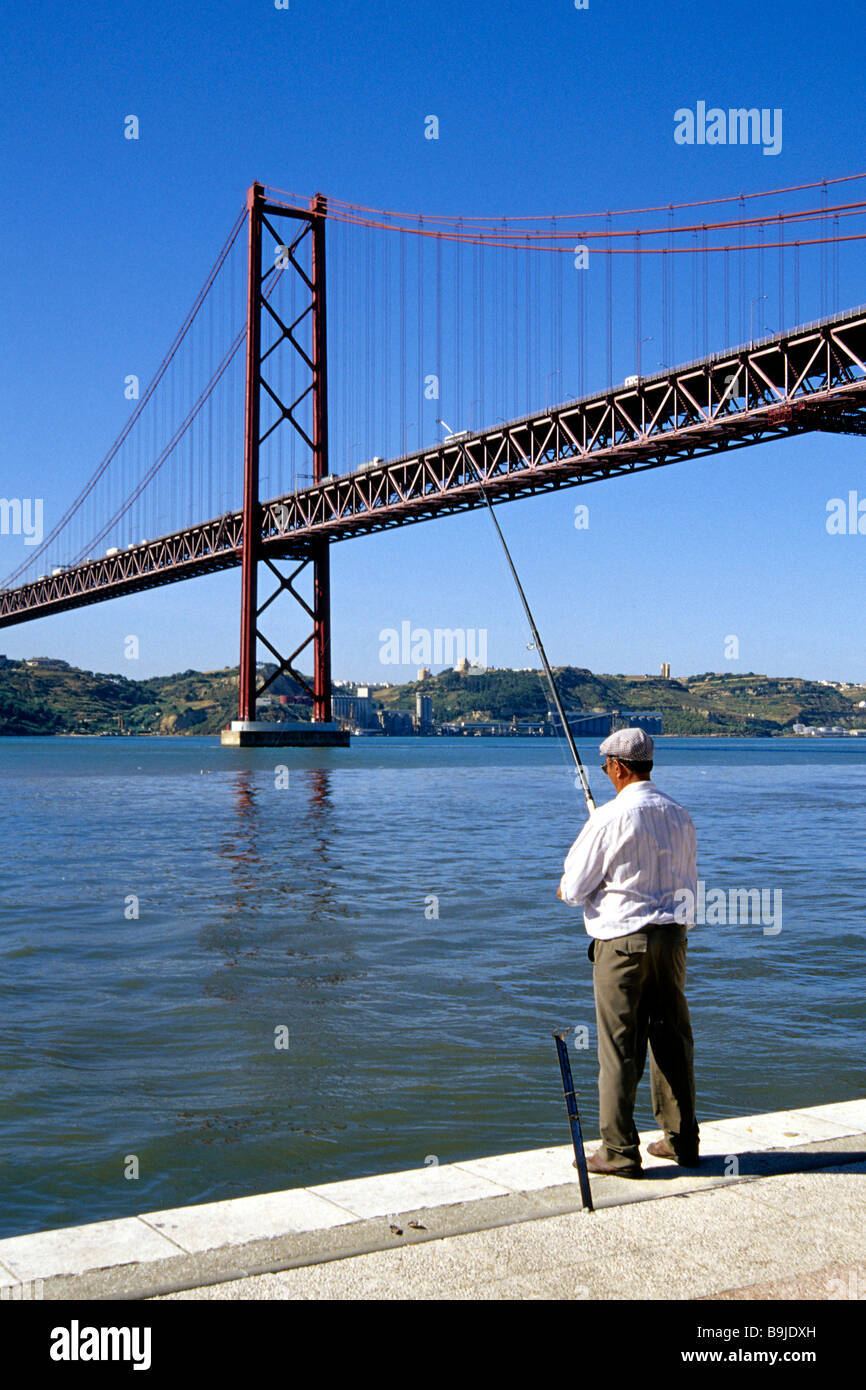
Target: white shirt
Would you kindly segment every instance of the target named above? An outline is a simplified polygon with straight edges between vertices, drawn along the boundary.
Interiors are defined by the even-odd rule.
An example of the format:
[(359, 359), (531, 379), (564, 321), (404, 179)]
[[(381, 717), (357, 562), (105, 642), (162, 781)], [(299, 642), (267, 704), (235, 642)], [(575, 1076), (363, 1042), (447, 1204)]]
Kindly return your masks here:
[[(597, 939), (611, 939), (637, 931), (651, 923), (672, 922), (683, 918), (682, 902), (694, 904), (697, 891), (696, 834), (690, 814), (650, 780), (629, 783), (614, 799), (593, 811), (567, 855), (560, 887), (562, 900), (574, 906), (583, 906), (586, 932)], [(681, 890), (689, 890), (691, 898), (684, 898)], [(694, 913), (686, 914), (689, 926)]]

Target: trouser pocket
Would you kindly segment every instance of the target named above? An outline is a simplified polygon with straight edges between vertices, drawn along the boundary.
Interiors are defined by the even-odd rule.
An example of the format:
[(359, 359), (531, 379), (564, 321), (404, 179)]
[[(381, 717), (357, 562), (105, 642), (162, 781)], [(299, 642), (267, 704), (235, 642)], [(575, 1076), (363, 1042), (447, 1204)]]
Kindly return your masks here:
[(614, 948), (617, 954), (628, 955), (643, 954), (647, 953), (647, 936), (639, 931), (622, 937), (614, 938)]

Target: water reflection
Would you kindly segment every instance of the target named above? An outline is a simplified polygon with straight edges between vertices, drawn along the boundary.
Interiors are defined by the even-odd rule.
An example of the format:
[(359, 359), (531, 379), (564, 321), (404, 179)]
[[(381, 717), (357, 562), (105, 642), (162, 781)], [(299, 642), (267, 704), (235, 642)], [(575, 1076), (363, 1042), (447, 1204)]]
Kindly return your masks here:
[[(308, 927), (346, 915), (338, 903), (333, 867), (339, 861), (338, 820), (334, 807), (332, 770), (324, 768), (285, 769), (284, 764), (263, 774), (247, 768), (233, 772), (230, 783), (231, 817), (216, 850), (227, 872), (219, 899), (200, 938), (203, 946), (228, 953), (232, 965), (236, 964), (239, 945), (244, 944), (244, 956), (255, 955), (266, 941), (272, 944), (275, 927), (281, 933), (289, 923), (302, 937)], [(263, 924), (261, 934), (253, 926), (257, 919)]]

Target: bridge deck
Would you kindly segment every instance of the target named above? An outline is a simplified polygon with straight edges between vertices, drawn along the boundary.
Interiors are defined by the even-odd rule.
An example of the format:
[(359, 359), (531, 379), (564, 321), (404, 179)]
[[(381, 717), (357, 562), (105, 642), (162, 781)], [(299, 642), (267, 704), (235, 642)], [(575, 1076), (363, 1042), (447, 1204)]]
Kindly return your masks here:
[[(333, 542), (483, 506), (476, 470), (491, 500), (499, 502), (640, 471), (812, 430), (866, 434), (866, 306), (816, 323), (559, 406), (411, 454), (268, 501), (262, 507), (262, 551), (272, 557), (305, 558), (312, 540), (326, 536)], [(158, 539), (0, 592), (0, 627), (236, 566), (241, 562), (242, 516), (235, 511)]]

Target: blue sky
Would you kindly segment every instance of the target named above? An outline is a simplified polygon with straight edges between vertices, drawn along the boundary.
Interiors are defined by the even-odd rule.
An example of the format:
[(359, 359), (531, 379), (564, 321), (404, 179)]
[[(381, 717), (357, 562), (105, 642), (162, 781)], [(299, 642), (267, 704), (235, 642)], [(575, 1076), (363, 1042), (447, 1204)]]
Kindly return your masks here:
[[(3, 208), (0, 251), (4, 370), (2, 380), (2, 495), (44, 496), (48, 524), (87, 478), (128, 416), (121, 385), (127, 371), (154, 369), (193, 300), (253, 179), (306, 194), (319, 190), (356, 203), (437, 213), (496, 216), (638, 206), (757, 190), (861, 171), (866, 166), (858, 123), (838, 117), (862, 105), (861, 4), (743, 3), (707, 10), (676, 0), (662, 6), (595, 0), (579, 12), (570, 0), (520, 4), (291, 2), (287, 11), (266, 0), (239, 3), (57, 4), (6, 1), (0, 22), (5, 74), (1, 93)], [(862, 581), (866, 537), (826, 534), (826, 502), (866, 486), (862, 440), (814, 435), (509, 505), (499, 513), (552, 660), (612, 672), (654, 671), (667, 659), (676, 674), (726, 669), (866, 680)], [(487, 629), (490, 665), (534, 665), (524, 622), (488, 518), (480, 512), (339, 545), (332, 551), (334, 676), (400, 680), (411, 672), (379, 662), (380, 630), (399, 626)], [(237, 662), (240, 573), (235, 571), (1, 631), (0, 648), (10, 655), (53, 654), (83, 666), (140, 676)], [(697, 103), (783, 109), (785, 140), (777, 157), (754, 148), (675, 145), (673, 112)], [(859, 248), (843, 260), (843, 301), (862, 302)], [(5, 573), (23, 558), (20, 537), (0, 536), (0, 569)], [(617, 335), (631, 340), (630, 305), (617, 305)], [(131, 111), (141, 120), (140, 140), (123, 140), (123, 119)], [(589, 529), (574, 530), (574, 506), (590, 505)], [(139, 636), (140, 660), (124, 660), (124, 637)], [(439, 116), (440, 139), (424, 140), (424, 117)], [(739, 637), (739, 661), (724, 656), (728, 636)]]

